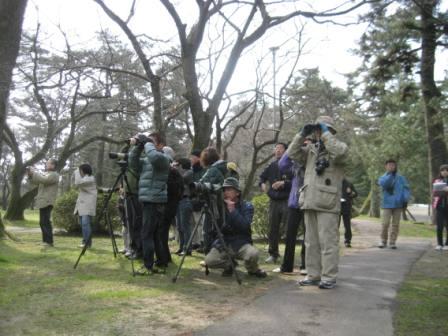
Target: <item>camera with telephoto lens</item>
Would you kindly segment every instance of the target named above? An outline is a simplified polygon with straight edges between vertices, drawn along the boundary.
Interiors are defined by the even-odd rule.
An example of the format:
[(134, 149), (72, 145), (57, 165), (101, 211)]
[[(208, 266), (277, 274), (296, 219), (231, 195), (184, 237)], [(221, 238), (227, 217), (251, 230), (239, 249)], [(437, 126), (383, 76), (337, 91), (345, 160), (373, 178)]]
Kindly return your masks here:
[(194, 182), (189, 185), (190, 191), (193, 196), (197, 196), (201, 198), (206, 198), (211, 194), (216, 194), (220, 189), (221, 191), (221, 185), (217, 184), (214, 184), (206, 182)]

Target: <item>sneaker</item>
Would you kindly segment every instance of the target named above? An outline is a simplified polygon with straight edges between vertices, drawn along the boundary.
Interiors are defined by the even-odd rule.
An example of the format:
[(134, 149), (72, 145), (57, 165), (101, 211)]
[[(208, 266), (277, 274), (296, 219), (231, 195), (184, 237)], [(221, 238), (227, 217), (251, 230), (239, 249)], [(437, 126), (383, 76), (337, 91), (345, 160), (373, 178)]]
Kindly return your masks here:
[(274, 269), (271, 271), (274, 273), (281, 273), (282, 272), (280, 267), (278, 267)]
[(321, 289), (331, 289), (335, 288), (336, 284), (336, 282), (332, 281), (320, 281), (319, 286), (317, 286)]
[(204, 260), (202, 261), (198, 264), (202, 267), (206, 267), (207, 266), (205, 261)]
[(268, 257), (265, 261), (265, 263), (271, 263), (275, 264), (277, 263), (277, 259), (279, 258), (276, 257), (271, 255), (271, 256)]
[(396, 245), (391, 243), (389, 247), (391, 248), (389, 249), (397, 249)]
[(352, 247), (350, 242), (345, 242), (345, 247), (347, 248), (351, 248)]
[(42, 245), (44, 247), (54, 247), (53, 243), (48, 243), (44, 242)]
[(448, 250), (448, 245), (444, 245), (446, 246), (443, 246), (442, 250), (446, 250), (444, 251)]
[(319, 280), (313, 280), (305, 278), (306, 279), (299, 280), (298, 283), (301, 286), (317, 286), (319, 285), (321, 281)]
[(385, 248), (387, 244), (384, 242), (382, 242), (378, 244), (377, 247), (380, 248)]
[(307, 275), (307, 270), (305, 269), (300, 269), (300, 274), (303, 275)]
[(178, 255), (180, 256), (184, 256), (184, 255), (188, 256), (192, 256), (192, 252), (181, 251)]
[(248, 272), (248, 273), (250, 276), (254, 276), (258, 278), (265, 278), (267, 277), (267, 273), (263, 270), (259, 269), (254, 272)]
[(435, 247), (435, 251), (436, 250), (440, 251), (444, 249), (444, 247), (440, 245), (438, 245)]
[(121, 248), (118, 252), (118, 253), (123, 254), (124, 254), (128, 251), (124, 248), (122, 250)]
[(153, 270), (154, 269), (149, 269), (144, 266), (141, 267), (141, 268), (135, 271), (135, 275), (146, 276), (152, 275), (154, 273)]
[(86, 244), (81, 243), (81, 244), (77, 246), (82, 249), (83, 249), (85, 245)]

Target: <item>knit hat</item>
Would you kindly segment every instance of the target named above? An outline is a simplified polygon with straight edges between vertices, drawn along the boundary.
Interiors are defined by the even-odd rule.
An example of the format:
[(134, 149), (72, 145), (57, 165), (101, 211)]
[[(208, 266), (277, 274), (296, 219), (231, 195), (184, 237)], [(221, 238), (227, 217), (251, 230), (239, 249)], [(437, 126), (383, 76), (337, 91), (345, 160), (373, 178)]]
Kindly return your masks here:
[(229, 177), (225, 179), (223, 184), (222, 186), (223, 190), (225, 188), (232, 188), (240, 192), (241, 192), (241, 190), (239, 186), (239, 183), (237, 179), (233, 177)]
[(235, 162), (228, 162), (227, 165), (227, 169), (230, 170), (237, 172), (237, 166)]
[(315, 123), (322, 123), (326, 124), (329, 128), (332, 128), (336, 133), (336, 128), (334, 126), (334, 121), (332, 117), (328, 116), (320, 116), (316, 119)]

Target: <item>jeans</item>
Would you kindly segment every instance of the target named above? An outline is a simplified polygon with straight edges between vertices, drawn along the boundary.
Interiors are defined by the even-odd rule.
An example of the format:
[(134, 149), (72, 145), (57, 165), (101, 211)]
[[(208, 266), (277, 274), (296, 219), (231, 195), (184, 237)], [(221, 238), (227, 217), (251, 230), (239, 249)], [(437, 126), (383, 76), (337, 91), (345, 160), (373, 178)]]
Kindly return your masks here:
[(163, 218), (165, 210), (165, 203), (156, 203), (144, 202), (142, 208), (143, 206), (143, 215), (141, 237), (142, 241), (143, 257), (144, 264), (146, 268), (151, 269), (153, 268), (154, 263), (155, 243), (154, 238), (157, 228), (162, 225)]
[(177, 214), (178, 223), (179, 239), (179, 245), (180, 243), (179, 249), (186, 252), (191, 252), (191, 246), (189, 251), (186, 251), (187, 246), (189, 239), (191, 235), (191, 218), (193, 214), (192, 204), (189, 198), (183, 198), (179, 203)]
[(445, 244), (447, 247), (448, 245), (448, 207), (444, 208), (436, 208), (436, 214), (437, 234), (437, 245), (443, 246), (443, 232), (444, 228), (446, 229), (447, 233)]
[(92, 233), (91, 224), (92, 220), (92, 216), (88, 215), (81, 215), (83, 216), (79, 216), (79, 221), (81, 226), (83, 239), (82, 242), (83, 244), (87, 244), (90, 248), (92, 241), (91, 237)]
[(39, 210), (39, 221), (42, 233), (42, 238), (43, 242), (50, 244), (53, 244), (53, 236), (51, 218), (51, 212), (54, 206), (50, 205), (42, 209), (41, 207)]
[[(289, 208), (288, 222), (287, 229), (285, 245), (285, 249), (283, 261), (281, 267), (281, 272), (293, 272), (294, 266), (294, 260), (296, 243), (298, 230), (299, 226), (304, 226), (303, 215), (303, 210), (293, 208)], [(305, 243), (303, 239), (302, 243), (301, 256), (301, 269), (305, 269)]]

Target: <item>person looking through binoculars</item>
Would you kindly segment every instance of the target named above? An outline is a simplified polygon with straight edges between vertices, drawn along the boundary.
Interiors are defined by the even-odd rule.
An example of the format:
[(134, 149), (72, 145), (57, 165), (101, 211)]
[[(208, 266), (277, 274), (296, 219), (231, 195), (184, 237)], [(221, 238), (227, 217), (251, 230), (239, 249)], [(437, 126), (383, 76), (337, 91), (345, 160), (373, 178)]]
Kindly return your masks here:
[(210, 269), (219, 268), (224, 269), (222, 276), (231, 276), (233, 273), (233, 268), (226, 253), (229, 251), (233, 259), (239, 259), (244, 261), (248, 274), (260, 278), (266, 277), (266, 272), (262, 270), (258, 267), (258, 259), (259, 251), (252, 245), (251, 226), (254, 210), (253, 205), (249, 202), (241, 200), (241, 191), (238, 180), (232, 177), (227, 177), (222, 185), (223, 191), (223, 200), (225, 207), (225, 217), (221, 231), (223, 235), (223, 241), (228, 246), (222, 246), (222, 242), (219, 238), (213, 242), (210, 252), (206, 255), (205, 262)]
[(130, 168), (138, 173), (139, 177), (138, 192), (139, 201), (142, 202), (142, 225), (141, 238), (144, 264), (141, 269), (137, 270), (136, 274), (141, 275), (149, 275), (160, 271), (154, 267), (154, 257), (155, 249), (154, 234), (158, 228), (162, 225), (167, 199), (167, 183), (170, 165), (168, 157), (163, 153), (164, 141), (159, 133), (152, 133), (148, 135), (143, 134), (139, 134), (130, 139), (131, 148), (128, 159)]
[[(339, 254), (339, 233), (338, 228), (340, 208), (340, 201), (342, 190), (342, 182), (344, 175), (344, 164), (348, 149), (347, 145), (335, 137), (336, 132), (333, 119), (328, 116), (320, 116), (314, 124), (306, 124), (294, 138), (287, 151), (289, 157), (305, 167), (304, 184), (300, 190), (299, 207), (303, 210), (306, 230), (305, 242), (306, 246), (306, 265), (308, 274), (306, 278), (298, 282), (303, 286), (315, 285), (322, 289), (330, 289), (335, 287), (338, 272)], [(306, 138), (312, 141), (304, 144)]]

